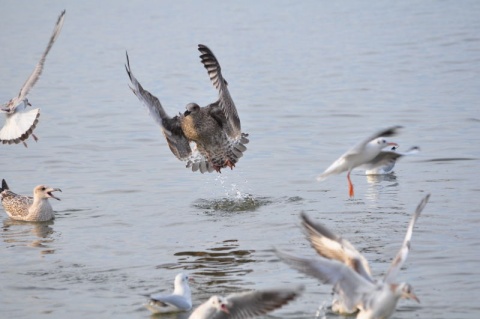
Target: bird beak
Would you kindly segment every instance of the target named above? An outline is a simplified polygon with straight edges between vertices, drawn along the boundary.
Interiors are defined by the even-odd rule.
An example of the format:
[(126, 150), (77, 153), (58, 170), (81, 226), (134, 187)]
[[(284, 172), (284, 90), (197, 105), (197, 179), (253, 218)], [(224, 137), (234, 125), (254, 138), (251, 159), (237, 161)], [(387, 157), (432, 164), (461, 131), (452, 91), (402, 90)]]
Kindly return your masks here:
[(191, 112), (192, 111), (187, 110), (184, 112), (184, 116), (188, 116)]
[(389, 142), (387, 145), (391, 146), (396, 147), (398, 148), (398, 144), (393, 142)]
[(230, 314), (230, 313), (225, 303), (224, 305), (222, 302), (220, 309), (222, 309), (220, 310), (228, 314)]
[(189, 276), (189, 277), (188, 281), (194, 283), (196, 282), (194, 278)]
[(49, 197), (56, 199), (60, 201), (60, 198), (58, 198), (52, 194), (52, 192), (57, 191), (63, 192), (60, 190), (62, 189), (56, 188), (50, 188), (47, 193)]
[(416, 295), (412, 292), (410, 293), (406, 296), (408, 299), (412, 299), (416, 301), (418, 303), (420, 303), (420, 301)]

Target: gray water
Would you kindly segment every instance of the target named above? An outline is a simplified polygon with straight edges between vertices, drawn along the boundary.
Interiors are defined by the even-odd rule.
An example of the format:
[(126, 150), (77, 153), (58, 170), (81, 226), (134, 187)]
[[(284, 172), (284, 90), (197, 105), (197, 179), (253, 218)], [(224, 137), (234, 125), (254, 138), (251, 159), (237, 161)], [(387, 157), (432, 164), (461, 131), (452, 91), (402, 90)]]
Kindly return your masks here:
[[(0, 13), (0, 98), (5, 102), (16, 94), (42, 53), (61, 9), (67, 9), (64, 27), (46, 62), (44, 73), (28, 98), (42, 113), (36, 132), (38, 144), (29, 138), (27, 147), (2, 145), (1, 175), (17, 193), (30, 194), (34, 186), (41, 183), (62, 188), (61, 201), (52, 203), (57, 215), (53, 222), (36, 224), (11, 221), (2, 211), (0, 250), (0, 310), (2, 318), (147, 318), (151, 315), (142, 305), (147, 294), (172, 290), (174, 275), (184, 270), (197, 280), (192, 286), (195, 307), (212, 295), (302, 283), (307, 289), (299, 299), (271, 315), (280, 318), (314, 318), (318, 308), (330, 305), (332, 289), (298, 273), (276, 259), (271, 248), (276, 247), (309, 256), (314, 256), (298, 225), (301, 210), (351, 241), (367, 257), (376, 276), (383, 275), (402, 242), (409, 219), (422, 196), (433, 194), (415, 228), (410, 255), (398, 278), (411, 284), (422, 303), (401, 300), (393, 318), (478, 318), (480, 290), (479, 144), (480, 126), (480, 2), (476, 1), (329, 1), (157, 1), (111, 1), (2, 1)], [(169, 114), (180, 112), (189, 101), (205, 105), (216, 99), (216, 92), (198, 58), (197, 43), (208, 44), (219, 60), (241, 118), (243, 131), (250, 133), (249, 149), (233, 171), (204, 175), (190, 172), (170, 152), (159, 129), (130, 90), (124, 66), (127, 49), (133, 71), (144, 87), (159, 97)], [(352, 176), (357, 196), (349, 200), (345, 173), (317, 183), (315, 177), (348, 148), (376, 130), (392, 125), (405, 126), (400, 135), (392, 139), (404, 150), (417, 144), (422, 152), (399, 161), (394, 176), (368, 177), (358, 170)], [(341, 318), (327, 310), (326, 318)], [(161, 317), (185, 318), (188, 314)]]

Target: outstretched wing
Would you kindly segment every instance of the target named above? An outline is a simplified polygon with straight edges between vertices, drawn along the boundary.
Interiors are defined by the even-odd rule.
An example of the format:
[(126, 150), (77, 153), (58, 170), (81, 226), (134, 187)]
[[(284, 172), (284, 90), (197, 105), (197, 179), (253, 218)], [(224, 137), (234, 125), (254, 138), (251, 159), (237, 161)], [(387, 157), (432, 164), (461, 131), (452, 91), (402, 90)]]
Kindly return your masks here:
[(406, 152), (400, 152), (393, 150), (382, 151), (372, 160), (367, 164), (360, 166), (360, 168), (365, 169), (373, 169), (382, 166), (391, 166), (389, 169), (392, 169), (397, 159), (403, 156), (408, 155), (414, 154), (419, 152), (420, 148), (416, 146), (409, 148)]
[(362, 141), (357, 144), (351, 149), (346, 153), (342, 156), (346, 156), (350, 154), (361, 153), (362, 151), (369, 142), (377, 138), (382, 137), (388, 137), (397, 135), (399, 130), (403, 127), (401, 126), (393, 126), (388, 128), (378, 131)]
[(8, 103), (7, 107), (10, 108), (11, 113), (16, 107), (26, 96), (30, 90), (35, 84), (38, 80), (43, 70), (44, 65), (46, 57), (58, 36), (62, 28), (66, 11), (64, 9), (60, 15), (57, 21), (52, 35), (46, 48), (44, 52), (31, 75), (26, 81), (20, 90), (18, 96), (14, 98)]
[(213, 319), (244, 319), (251, 318), (265, 314), (283, 306), (300, 295), (303, 290), (303, 286), (292, 288), (286, 288), (262, 290), (240, 293), (232, 294), (226, 297), (228, 313), (217, 311), (213, 317)]
[(374, 282), (368, 263), (364, 256), (347, 240), (335, 234), (322, 225), (311, 221), (305, 213), (301, 213), (302, 225), (306, 231), (307, 237), (311, 244), (318, 254), (326, 258), (336, 260), (343, 263), (349, 267), (370, 282)]
[(181, 127), (179, 115), (172, 118), (167, 114), (160, 103), (159, 99), (143, 88), (133, 74), (130, 67), (128, 53), (126, 54), (127, 62), (125, 67), (132, 85), (130, 88), (137, 97), (147, 108), (150, 114), (153, 118), (161, 127), (170, 149), (177, 158), (181, 160), (188, 160), (188, 159), (192, 152), (188, 140), (185, 136)]
[(206, 45), (199, 44), (198, 49), (201, 53), (200, 57), (201, 61), (208, 72), (210, 78), (214, 86), (218, 91), (219, 95), (219, 99), (217, 102), (223, 112), (226, 119), (226, 124), (224, 128), (228, 135), (232, 138), (236, 139), (240, 137), (241, 133), (241, 126), (239, 117), (234, 103), (228, 90), (228, 84), (222, 75), (220, 65), (213, 53)]
[(307, 275), (318, 279), (325, 284), (330, 284), (339, 288), (347, 308), (354, 309), (361, 303), (363, 295), (374, 290), (375, 285), (361, 276), (343, 263), (318, 256), (317, 258), (312, 259), (296, 256), (276, 250), (276, 253), (279, 258), (293, 268)]
[(414, 214), (410, 221), (407, 231), (406, 235), (401, 248), (392, 262), (390, 267), (387, 272), (385, 276), (385, 282), (389, 283), (393, 283), (400, 269), (406, 260), (410, 249), (410, 242), (412, 235), (414, 226), (419, 216), (429, 200), (430, 194), (427, 194), (421, 201), (418, 205)]

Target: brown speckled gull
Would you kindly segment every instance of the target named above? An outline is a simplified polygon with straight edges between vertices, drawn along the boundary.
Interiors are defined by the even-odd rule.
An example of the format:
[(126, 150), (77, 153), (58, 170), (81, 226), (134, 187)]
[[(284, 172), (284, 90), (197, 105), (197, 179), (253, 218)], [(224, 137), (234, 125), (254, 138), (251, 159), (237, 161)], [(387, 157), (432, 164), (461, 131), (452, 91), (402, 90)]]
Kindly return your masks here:
[(220, 172), (222, 168), (228, 167), (232, 169), (246, 150), (245, 144), (249, 143), (248, 134), (242, 133), (240, 121), (235, 105), (228, 90), (228, 83), (222, 76), (220, 64), (210, 49), (199, 43), (198, 48), (201, 53), (201, 61), (207, 70), (210, 78), (219, 95), (218, 100), (206, 106), (202, 107), (195, 103), (187, 104), (185, 112), (172, 117), (168, 116), (157, 97), (145, 90), (133, 75), (129, 62), (128, 53), (126, 69), (132, 85), (131, 90), (145, 105), (152, 116), (161, 127), (170, 149), (177, 158), (183, 161), (187, 161), (187, 167), (191, 167), (192, 171), (209, 172), (215, 171)]
[(0, 108), (0, 112), (5, 113), (6, 117), (5, 123), (0, 131), (0, 142), (4, 144), (17, 144), (21, 142), (27, 147), (26, 140), (31, 134), (35, 141), (39, 140), (33, 133), (39, 120), (40, 113), (40, 109), (36, 108), (36, 109), (27, 110), (27, 106), (31, 106), (26, 97), (29, 92), (38, 80), (43, 70), (46, 57), (58, 36), (59, 35), (63, 25), (65, 14), (65, 9), (60, 15), (57, 21), (52, 35), (44, 52), (31, 75), (26, 81), (20, 90), (17, 96), (13, 98)]
[(33, 197), (23, 195), (19, 195), (10, 191), (8, 186), (5, 180), (2, 180), (2, 185), (0, 191), (0, 198), (5, 211), (9, 216), (11, 218), (16, 220), (31, 221), (47, 221), (54, 218), (54, 212), (47, 198), (53, 198), (60, 200), (51, 193), (55, 191), (62, 191), (58, 188), (53, 188), (43, 185), (36, 186), (33, 191)]

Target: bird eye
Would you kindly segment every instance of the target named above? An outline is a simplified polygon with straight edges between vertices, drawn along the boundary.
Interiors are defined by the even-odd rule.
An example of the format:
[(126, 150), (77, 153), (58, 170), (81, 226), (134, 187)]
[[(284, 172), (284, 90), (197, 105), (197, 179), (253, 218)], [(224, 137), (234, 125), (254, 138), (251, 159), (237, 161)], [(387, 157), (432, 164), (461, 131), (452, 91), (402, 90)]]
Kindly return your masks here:
[(43, 191), (47, 188), (44, 187), (42, 187), (41, 190)]

